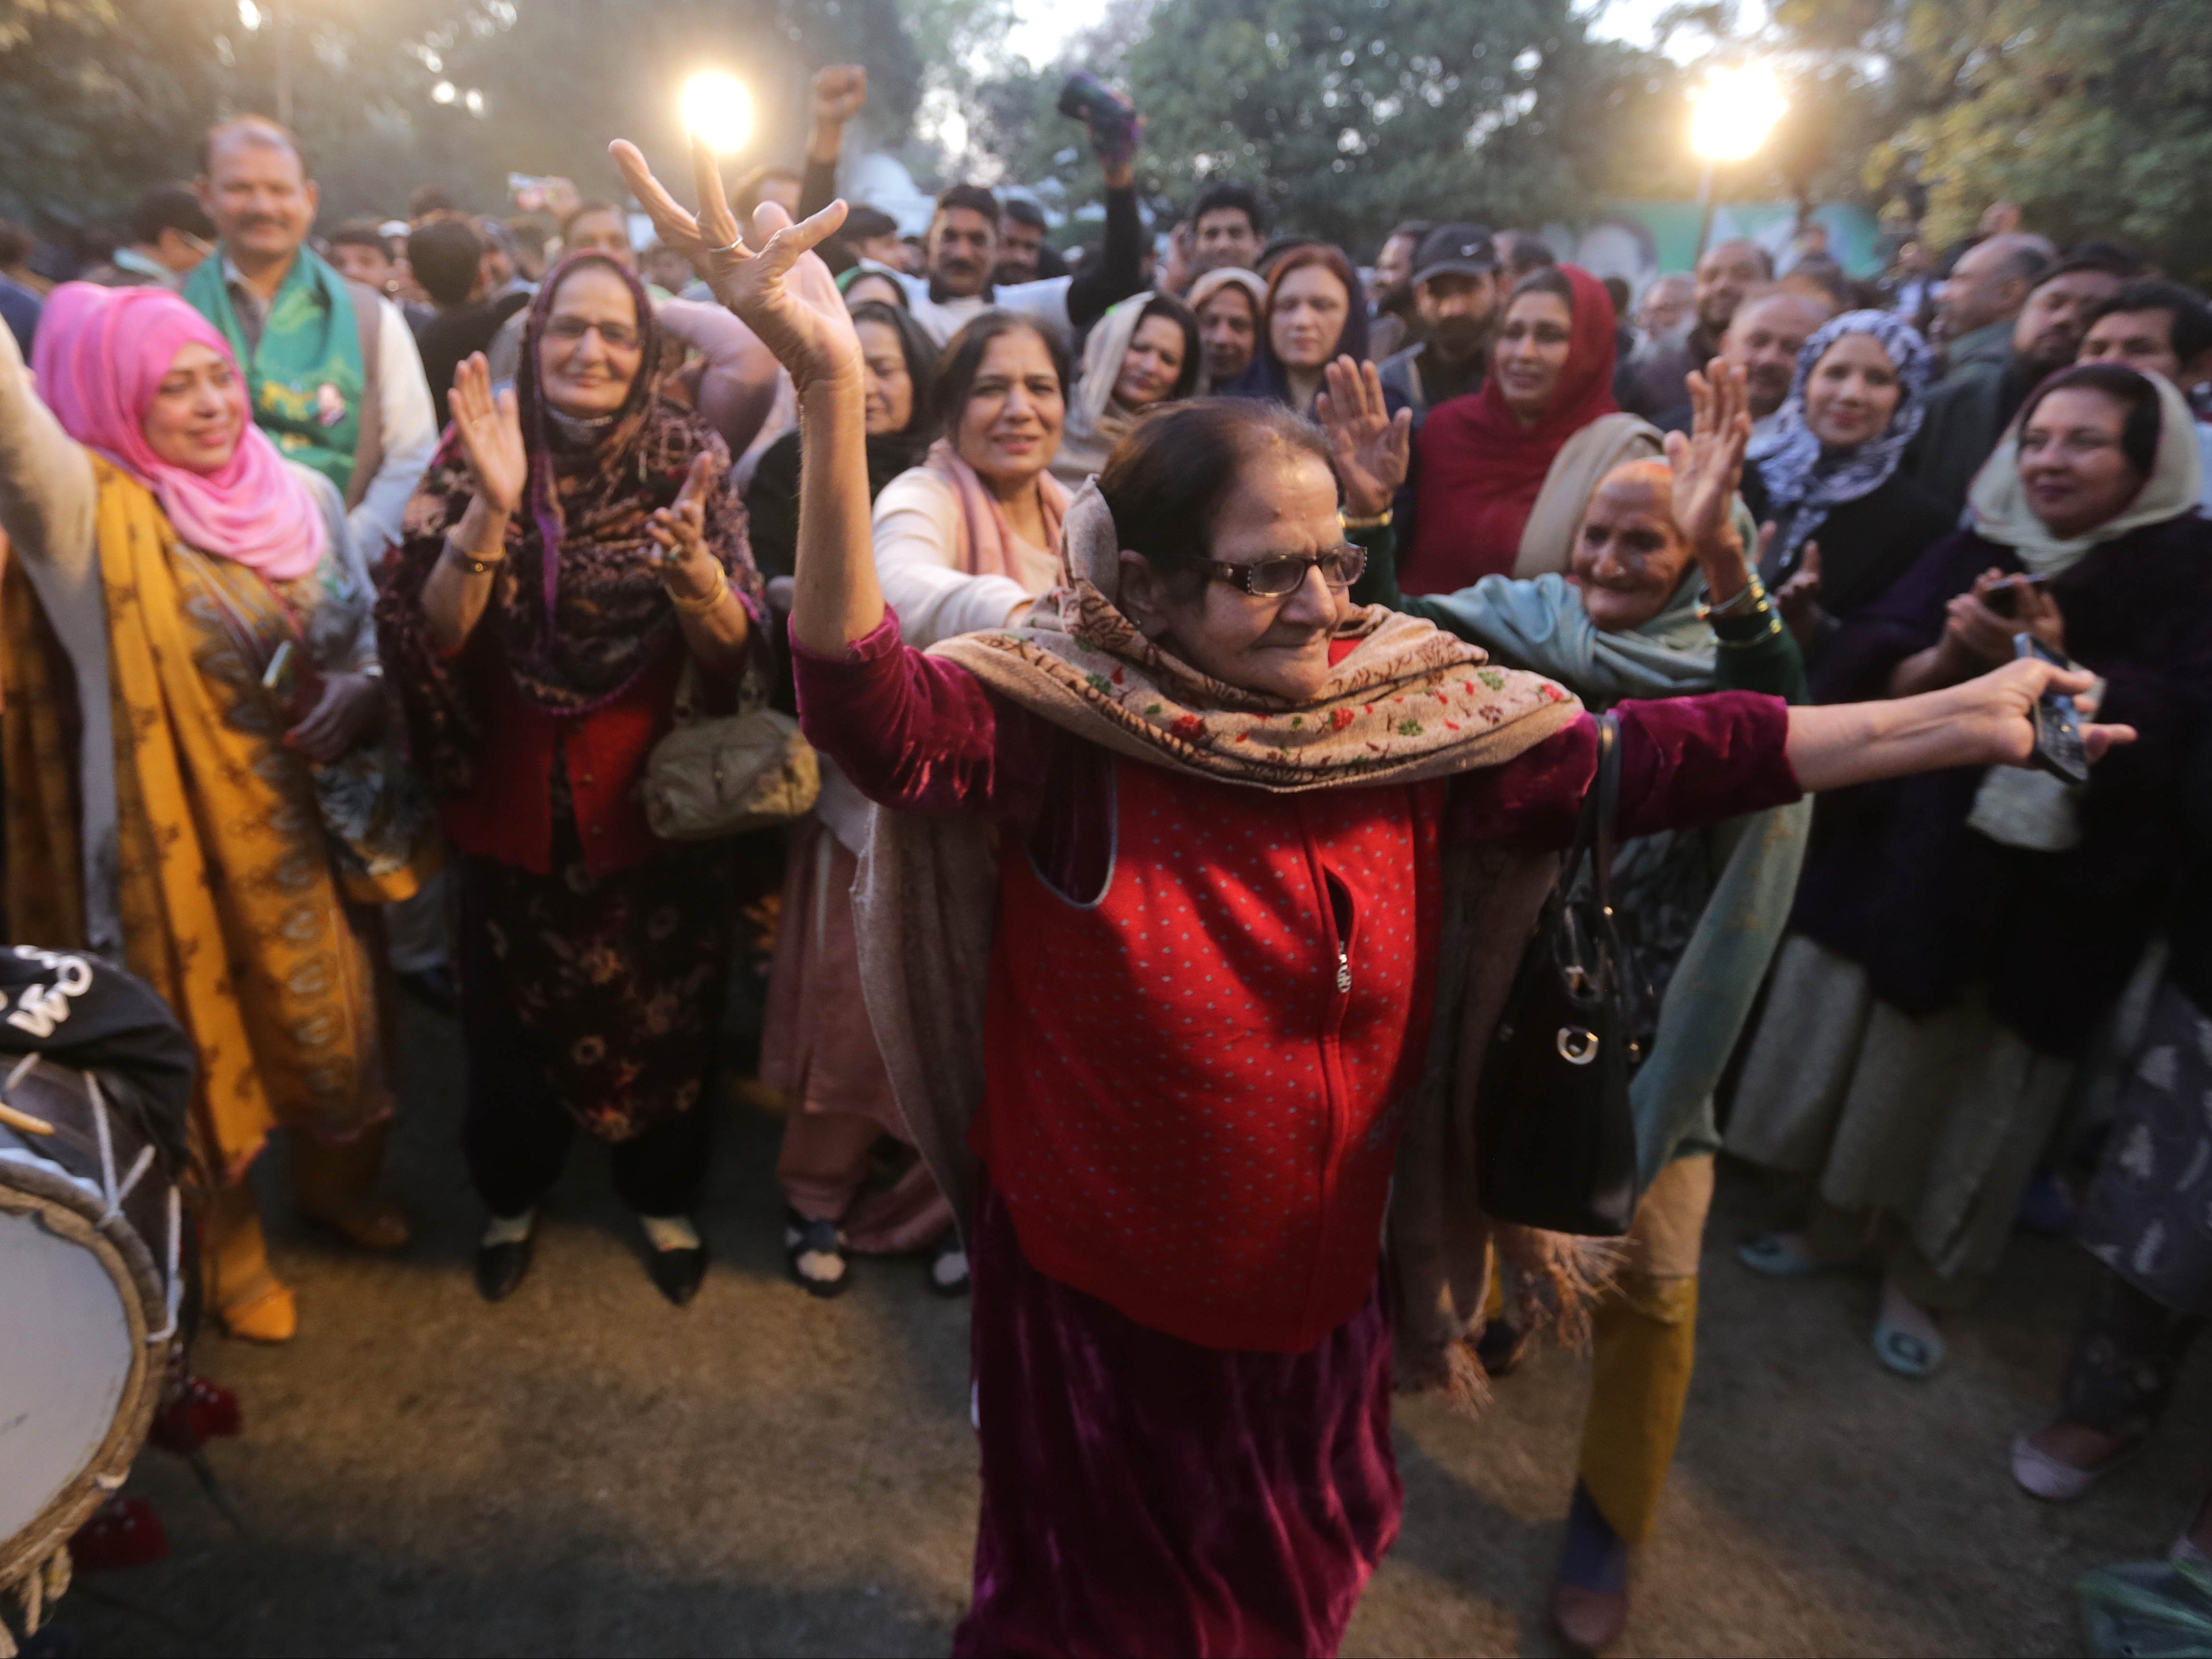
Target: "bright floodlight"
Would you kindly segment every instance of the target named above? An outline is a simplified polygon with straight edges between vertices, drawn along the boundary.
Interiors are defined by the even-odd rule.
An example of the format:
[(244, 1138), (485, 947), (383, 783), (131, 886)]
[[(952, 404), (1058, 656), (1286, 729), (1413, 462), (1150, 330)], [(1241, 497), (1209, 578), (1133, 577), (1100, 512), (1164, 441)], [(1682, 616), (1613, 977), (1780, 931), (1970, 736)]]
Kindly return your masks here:
[(686, 130), (720, 154), (740, 149), (749, 137), (752, 121), (751, 99), (743, 84), (728, 73), (709, 70), (697, 74), (683, 88), (679, 109)]
[(1771, 70), (1758, 64), (1715, 70), (1693, 95), (1690, 145), (1698, 156), (1711, 161), (1741, 161), (1757, 153), (1789, 106)]

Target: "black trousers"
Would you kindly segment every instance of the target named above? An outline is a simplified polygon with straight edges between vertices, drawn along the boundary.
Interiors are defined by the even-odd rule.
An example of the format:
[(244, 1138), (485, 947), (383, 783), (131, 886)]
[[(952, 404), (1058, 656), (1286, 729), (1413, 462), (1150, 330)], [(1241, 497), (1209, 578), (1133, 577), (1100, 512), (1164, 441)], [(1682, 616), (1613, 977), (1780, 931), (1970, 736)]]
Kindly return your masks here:
[[(462, 929), (462, 1023), (469, 1068), (462, 1139), (473, 1186), (493, 1215), (512, 1218), (532, 1208), (560, 1176), (578, 1126), (546, 1079), (522, 1025), (496, 990), (497, 978), (468, 960), (471, 953), (489, 949), (481, 929)], [(665, 1118), (642, 1133), (609, 1146), (612, 1184), (625, 1204), (642, 1216), (675, 1216), (691, 1212), (712, 1146), (709, 1102), (702, 1097), (696, 1105)]]

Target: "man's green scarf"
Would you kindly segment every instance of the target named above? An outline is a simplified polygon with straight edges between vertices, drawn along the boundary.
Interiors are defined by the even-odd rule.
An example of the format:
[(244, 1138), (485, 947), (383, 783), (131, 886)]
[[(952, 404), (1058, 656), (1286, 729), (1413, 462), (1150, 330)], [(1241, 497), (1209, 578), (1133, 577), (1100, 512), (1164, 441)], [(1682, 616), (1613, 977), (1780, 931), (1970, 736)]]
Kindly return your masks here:
[(183, 297), (225, 334), (246, 378), (256, 422), (275, 440), (283, 453), (325, 474), (343, 494), (350, 483), (361, 430), (360, 406), (368, 386), (354, 302), (343, 280), (335, 270), (303, 244), (269, 308), (258, 344), (249, 349), (224, 278), (228, 251), (221, 247), (198, 265), (183, 289)]

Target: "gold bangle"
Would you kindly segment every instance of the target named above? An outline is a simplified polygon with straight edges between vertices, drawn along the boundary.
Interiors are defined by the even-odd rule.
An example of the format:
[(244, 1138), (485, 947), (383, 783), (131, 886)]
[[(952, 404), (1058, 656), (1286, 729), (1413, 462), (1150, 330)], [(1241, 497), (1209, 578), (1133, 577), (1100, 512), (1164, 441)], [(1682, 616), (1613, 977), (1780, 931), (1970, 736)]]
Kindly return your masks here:
[(664, 581), (664, 591), (681, 614), (692, 617), (703, 617), (718, 608), (730, 592), (726, 571), (718, 562), (714, 565), (717, 579), (715, 589), (707, 596), (684, 596), (668, 589)]
[(489, 559), (483, 559), (465, 551), (449, 538), (443, 549), (443, 556), (465, 568), (471, 575), (482, 575), (491, 572), (505, 562), (506, 555)]
[(1371, 516), (1359, 517), (1342, 516), (1341, 520), (1344, 528), (1347, 531), (1373, 530), (1391, 526), (1394, 509), (1386, 507), (1381, 513)]

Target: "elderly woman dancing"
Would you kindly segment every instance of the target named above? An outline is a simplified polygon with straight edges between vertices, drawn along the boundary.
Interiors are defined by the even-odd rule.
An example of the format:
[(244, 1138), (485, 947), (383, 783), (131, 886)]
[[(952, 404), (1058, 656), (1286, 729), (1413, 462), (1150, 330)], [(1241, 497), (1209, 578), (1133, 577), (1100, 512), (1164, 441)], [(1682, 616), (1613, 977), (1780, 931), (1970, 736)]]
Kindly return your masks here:
[[(661, 226), (793, 373), (806, 436), (793, 645), (802, 717), (811, 736), (882, 805), (860, 879), (860, 945), (872, 1014), (904, 1114), (968, 1229), (983, 1494), (972, 1605), (957, 1652), (1330, 1653), (1398, 1522), (1401, 1496), (1389, 1433), (1393, 1337), (1408, 1380), (1443, 1381), (1479, 1303), (1489, 1239), (1570, 1285), (1565, 1242), (1485, 1225), (1443, 1121), (1448, 1089), (1423, 1085), (1436, 1011), (1463, 1061), (1477, 1056), (1598, 761), (1600, 729), (1566, 692), (1416, 621), (1348, 603), (1363, 556), (1347, 544), (1320, 428), (1255, 399), (1184, 403), (1141, 422), (1068, 514), (1069, 586), (1005, 626), (915, 652), (901, 642), (870, 556), (859, 346), (824, 267), (800, 256), (840, 222), (842, 205), (746, 248), (702, 149), (702, 228), (619, 145), (624, 171)], [(1621, 829), (1628, 835), (1760, 809), (1817, 787), (1970, 757), (2019, 759), (2032, 742), (2028, 709), (2056, 671), (2027, 663), (1913, 708), (1798, 710), (1743, 693), (1621, 708)], [(1389, 1314), (1377, 1279), (1386, 1208), (1401, 1282)]]
[(421, 760), (441, 793), (447, 836), (459, 857), (459, 969), (470, 1079), (464, 1138), (472, 1178), (491, 1215), (476, 1262), (478, 1289), (490, 1301), (513, 1293), (529, 1267), (535, 1206), (561, 1171), (575, 1125), (611, 1145), (615, 1188), (644, 1224), (653, 1282), (678, 1306), (696, 1292), (708, 1257), (689, 1213), (706, 1161), (709, 1117), (702, 1103), (734, 937), (733, 878), (726, 844), (664, 842), (649, 829), (635, 789), (653, 744), (672, 726), (682, 684), (696, 678), (701, 700), (728, 699), (763, 637), (756, 625), (759, 592), (726, 445), (700, 416), (659, 395), (660, 331), (641, 283), (619, 262), (587, 253), (549, 276), (531, 308), (517, 388), (494, 396), (481, 355), (456, 373), (453, 427), (411, 505), (378, 619)]
[(234, 1335), (276, 1342), (296, 1329), (293, 1294), (271, 1273), (246, 1171), (274, 1127), (289, 1127), (290, 1173), (304, 1212), (362, 1245), (395, 1249), (408, 1238), (402, 1215), (372, 1195), (392, 1108), (374, 978), (360, 933), (375, 929), (374, 902), (411, 897), (434, 862), (427, 807), (378, 737), (386, 724), (370, 608), (374, 592), (332, 484), (282, 458), (249, 418), (244, 385), (227, 343), (198, 313), (166, 290), (70, 284), (56, 290), (38, 336), (39, 401), (11, 341), (0, 340), (0, 522), (15, 545), (5, 587), (8, 910), (12, 937), (53, 947), (87, 946), (123, 963), (161, 993), (199, 1051), (193, 1146), (210, 1191), (201, 1212), (210, 1304)]

